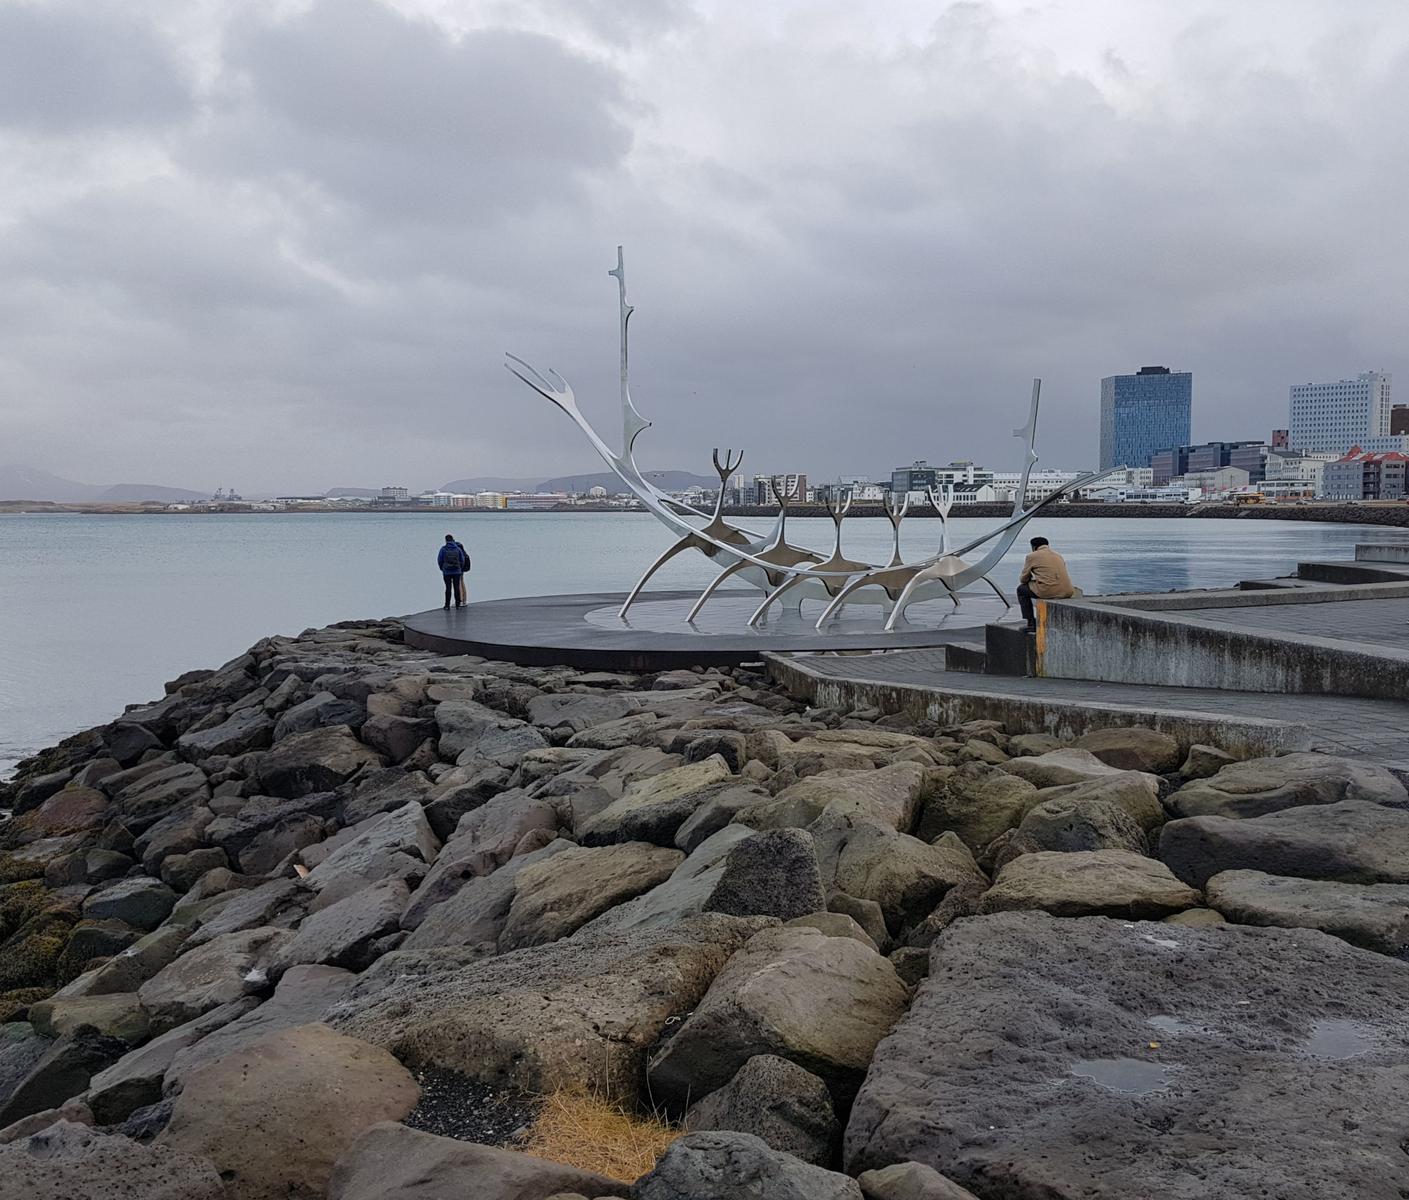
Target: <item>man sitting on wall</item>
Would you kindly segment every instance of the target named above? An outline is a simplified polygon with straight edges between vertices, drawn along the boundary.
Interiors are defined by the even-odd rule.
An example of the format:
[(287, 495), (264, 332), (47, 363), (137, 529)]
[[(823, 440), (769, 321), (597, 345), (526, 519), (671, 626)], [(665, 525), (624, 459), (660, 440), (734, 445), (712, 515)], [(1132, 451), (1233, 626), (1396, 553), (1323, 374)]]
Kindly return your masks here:
[(1035, 536), (1031, 541), (1031, 552), (1025, 558), (1016, 592), (1021, 612), (1029, 632), (1036, 632), (1036, 621), (1033, 598), (1050, 599), (1071, 598), (1081, 593), (1071, 582), (1064, 559), (1051, 548), (1047, 538)]

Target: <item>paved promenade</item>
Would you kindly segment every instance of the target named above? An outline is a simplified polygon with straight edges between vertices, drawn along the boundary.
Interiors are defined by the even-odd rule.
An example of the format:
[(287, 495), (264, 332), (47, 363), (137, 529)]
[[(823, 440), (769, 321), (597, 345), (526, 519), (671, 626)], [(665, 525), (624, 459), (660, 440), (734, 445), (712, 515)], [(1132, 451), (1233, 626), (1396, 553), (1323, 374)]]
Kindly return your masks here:
[(1409, 650), (1409, 598), (1384, 598), (1290, 605), (1270, 604), (1264, 607), (1215, 607), (1178, 610), (1180, 617), (1195, 617), (1216, 624), (1252, 629), (1260, 632), (1330, 638)]
[(1409, 703), (1318, 695), (1285, 695), (1190, 688), (1158, 687), (1080, 680), (997, 676), (945, 670), (945, 651), (941, 648), (850, 656), (811, 655), (791, 657), (797, 667), (824, 677), (868, 682), (880, 688), (919, 688), (1040, 703), (1123, 710), (1124, 715), (1198, 714), (1232, 723), (1251, 719), (1306, 731), (1304, 747), (1392, 764), (1409, 763)]

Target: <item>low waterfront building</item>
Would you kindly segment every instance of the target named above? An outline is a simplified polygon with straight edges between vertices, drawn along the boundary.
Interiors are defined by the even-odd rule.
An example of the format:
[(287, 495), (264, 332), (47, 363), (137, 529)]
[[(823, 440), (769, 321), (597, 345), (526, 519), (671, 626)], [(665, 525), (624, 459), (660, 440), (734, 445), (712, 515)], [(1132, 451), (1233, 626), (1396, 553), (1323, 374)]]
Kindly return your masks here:
[(1213, 470), (1189, 471), (1171, 483), (1183, 487), (1191, 493), (1197, 491), (1201, 497), (1224, 495), (1234, 491), (1248, 488), (1250, 483), (1248, 472), (1239, 468), (1225, 466)]
[(1354, 445), (1345, 455), (1325, 465), (1323, 476), (1323, 489), (1325, 498), (1339, 500), (1399, 500), (1409, 497), (1406, 476), (1409, 472), (1409, 455), (1397, 452), (1371, 452)]
[[(1029, 504), (1045, 499), (1086, 472), (1055, 470), (1033, 470), (1029, 476), (1025, 502)], [(992, 475), (992, 486), (999, 500), (1008, 501), (1015, 499), (1021, 480), (1021, 472), (997, 472)]]
[(509, 510), (548, 510), (561, 506), (569, 505), (571, 501), (566, 493), (558, 492), (554, 493), (511, 494), (506, 497), (505, 507)]
[(990, 482), (980, 484), (963, 484), (955, 485), (953, 489), (953, 505), (958, 506), (993, 503), (998, 502), (1003, 498)]
[(1264, 482), (1277, 485), (1298, 485), (1309, 487), (1313, 496), (1322, 494), (1324, 470), (1328, 462), (1334, 461), (1337, 456), (1329, 453), (1313, 453), (1271, 448), (1266, 460)]

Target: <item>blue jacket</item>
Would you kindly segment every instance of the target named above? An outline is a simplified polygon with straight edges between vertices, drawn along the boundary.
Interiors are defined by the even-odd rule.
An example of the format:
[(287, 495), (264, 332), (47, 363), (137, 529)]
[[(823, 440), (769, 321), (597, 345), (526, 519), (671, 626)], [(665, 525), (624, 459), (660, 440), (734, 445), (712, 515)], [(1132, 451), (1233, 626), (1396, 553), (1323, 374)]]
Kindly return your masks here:
[(460, 575), (469, 569), (470, 563), (469, 557), (462, 544), (454, 542), (443, 544), (438, 553), (437, 562), (443, 575)]

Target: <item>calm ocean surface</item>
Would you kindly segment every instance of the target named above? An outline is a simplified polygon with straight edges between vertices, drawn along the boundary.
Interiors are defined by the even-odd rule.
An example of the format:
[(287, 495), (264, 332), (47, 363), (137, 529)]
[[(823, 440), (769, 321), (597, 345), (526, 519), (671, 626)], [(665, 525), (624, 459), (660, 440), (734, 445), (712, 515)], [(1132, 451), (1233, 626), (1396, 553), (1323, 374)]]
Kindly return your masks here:
[[(440, 604), (441, 590), (434, 557), (446, 531), (455, 533), (473, 554), (472, 600), (567, 591), (625, 590), (670, 538), (647, 514), (439, 514), (389, 514), (153, 516), (0, 515), (0, 776), (23, 755), (118, 714), (125, 705), (161, 696), (163, 682), (193, 667), (218, 666), (267, 634), (290, 634), (338, 620), (404, 614)], [(1032, 524), (1065, 555), (1076, 583), (1089, 593), (1227, 586), (1242, 578), (1286, 573), (1300, 558), (1351, 557), (1355, 541), (1409, 541), (1409, 531), (1289, 522), (1146, 519), (1058, 519)], [(851, 556), (883, 561), (889, 554), (890, 525), (882, 519), (849, 521), (845, 549)], [(702, 555), (679, 557), (653, 581), (658, 588), (704, 586), (712, 570)], [(800, 519), (789, 523), (790, 540), (830, 549), (831, 523), (822, 519)], [(905, 524), (907, 554), (932, 552), (938, 523), (915, 519)], [(1012, 589), (1022, 556), (1016, 549), (994, 574), (1001, 587)], [(991, 521), (954, 520), (959, 542), (991, 526)]]

